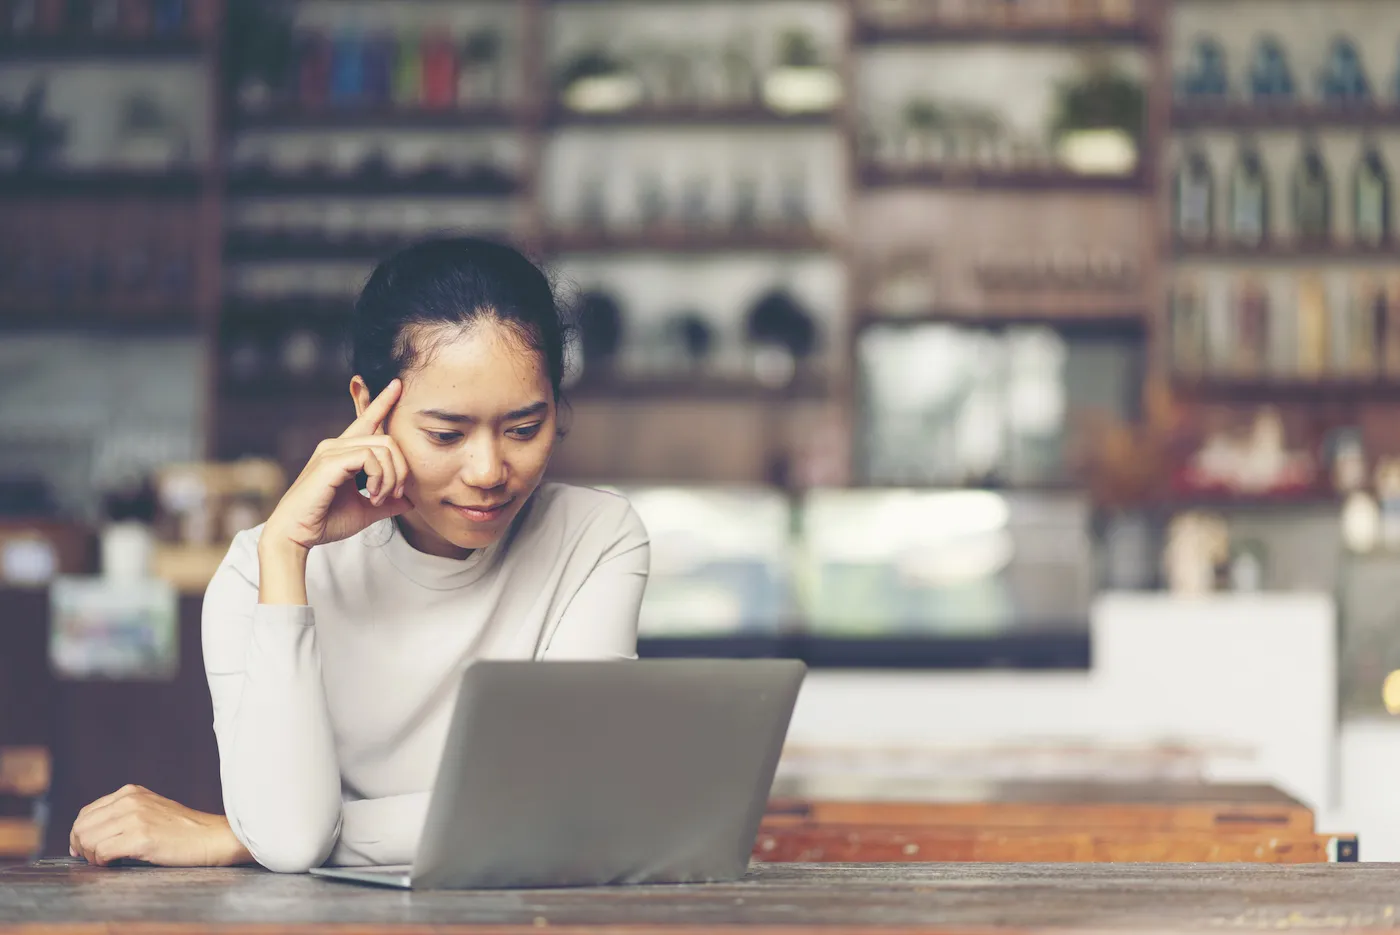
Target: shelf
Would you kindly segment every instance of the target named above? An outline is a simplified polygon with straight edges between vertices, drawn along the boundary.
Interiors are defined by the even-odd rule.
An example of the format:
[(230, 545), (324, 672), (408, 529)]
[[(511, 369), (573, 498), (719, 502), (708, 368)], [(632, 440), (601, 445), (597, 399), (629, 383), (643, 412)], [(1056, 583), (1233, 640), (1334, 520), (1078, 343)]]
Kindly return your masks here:
[(264, 321), (294, 322), (298, 325), (344, 321), (352, 310), (355, 301), (353, 295), (340, 299), (331, 299), (320, 297), (282, 298), (262, 301), (236, 297), (225, 298), (222, 308), (221, 321), (226, 325)]
[(520, 189), (518, 181), (502, 174), (485, 171), (468, 175), (453, 175), (445, 173), (425, 173), (409, 176), (363, 175), (344, 176), (327, 173), (308, 173), (297, 175), (282, 175), (263, 173), (239, 173), (231, 176), (228, 184), (231, 194), (246, 196), (312, 196), (383, 197), (448, 196), (468, 198), (489, 198), (513, 195)]
[(859, 183), (866, 188), (904, 187), (921, 188), (967, 188), (1036, 191), (1125, 192), (1147, 197), (1152, 193), (1147, 174), (1140, 173), (1124, 176), (1106, 176), (1084, 175), (1057, 168), (1016, 170), (969, 167), (945, 168), (936, 165), (894, 168), (864, 164), (859, 170)]
[(954, 43), (966, 44), (999, 43), (1032, 43), (1062, 45), (1106, 43), (1148, 44), (1153, 40), (1152, 31), (1141, 22), (1117, 23), (1034, 23), (939, 22), (935, 21), (901, 24), (858, 21), (855, 30), (856, 42), (870, 45)]
[(1214, 512), (1267, 512), (1289, 510), (1336, 510), (1342, 508), (1342, 498), (1334, 493), (1317, 493), (1286, 495), (1208, 494), (1172, 494), (1149, 502), (1146, 506), (1149, 510), (1161, 513), (1176, 513), (1198, 510)]
[(1220, 400), (1235, 402), (1313, 403), (1354, 402), (1373, 399), (1390, 401), (1400, 397), (1400, 377), (1330, 377), (1319, 379), (1272, 377), (1255, 378), (1223, 376), (1189, 377), (1177, 373), (1173, 378), (1173, 385), (1179, 393), (1207, 401)]
[(296, 399), (320, 409), (321, 405), (348, 402), (348, 388), (351, 376), (348, 372), (343, 375), (329, 375), (298, 378), (276, 375), (252, 383), (221, 376), (219, 383), (219, 395), (221, 402), (260, 402)]
[(724, 127), (728, 126), (827, 127), (836, 125), (835, 112), (787, 113), (772, 110), (757, 104), (732, 106), (697, 105), (642, 106), (615, 112), (576, 112), (558, 105), (551, 113), (550, 121), (554, 126), (599, 127), (640, 126), (667, 124)]
[(1177, 241), (1172, 248), (1174, 255), (1183, 259), (1217, 260), (1295, 261), (1304, 260), (1363, 261), (1395, 261), (1400, 258), (1400, 245), (1393, 243), (1376, 247), (1339, 243), (1299, 244), (1281, 244), (1269, 243), (1255, 247), (1226, 242), (1196, 244)]
[(650, 402), (695, 401), (713, 402), (726, 401), (756, 401), (794, 399), (826, 399), (829, 393), (829, 382), (812, 375), (800, 374), (786, 387), (769, 387), (750, 379), (697, 376), (645, 377), (586, 376), (577, 384), (565, 390), (565, 396), (572, 401), (646, 401)]
[(199, 194), (203, 188), (203, 177), (197, 172), (186, 168), (162, 172), (147, 172), (112, 170), (71, 171), (30, 173), (0, 173), (0, 195), (26, 197), (189, 197)]
[(435, 129), (509, 129), (521, 122), (516, 112), (504, 107), (476, 108), (406, 108), (392, 105), (366, 106), (329, 104), (323, 108), (311, 109), (294, 106), (276, 107), (264, 112), (246, 112), (236, 115), (235, 121), (239, 130), (274, 129), (304, 130)]
[(808, 634), (772, 635), (722, 635), (710, 637), (641, 637), (638, 642), (638, 654), (643, 658), (707, 657), (712, 658), (797, 658), (816, 668), (1074, 670), (1088, 670), (1091, 660), (1088, 621), (1067, 622), (1061, 627), (978, 637), (892, 634), (887, 636), (840, 637)]
[(34, 35), (23, 37), (6, 36), (0, 39), (0, 60), (7, 64), (52, 61), (93, 60), (120, 60), (140, 64), (152, 60), (189, 59), (202, 57), (208, 49), (199, 38), (183, 36), (134, 38), (73, 35)]
[(808, 228), (687, 229), (673, 226), (653, 229), (617, 231), (580, 229), (555, 231), (545, 237), (546, 250), (555, 253), (633, 253), (656, 252), (685, 253), (764, 252), (821, 252), (833, 249), (832, 237)]
[[(227, 234), (224, 239), (224, 254), (228, 259), (248, 261), (265, 260), (380, 260), (422, 238), (416, 237), (376, 236), (360, 234), (343, 238), (334, 238), (321, 234), (259, 234), (236, 232)], [(473, 235), (509, 242), (511, 236), (505, 231), (473, 231)]]
[(1148, 327), (1149, 314), (1146, 309), (1125, 309), (1118, 312), (1098, 314), (1068, 314), (1019, 309), (993, 309), (984, 311), (962, 310), (936, 310), (910, 315), (886, 315), (868, 311), (861, 314), (857, 321), (858, 330), (874, 327), (911, 327), (930, 324), (947, 324), (993, 330), (1019, 326), (1034, 327), (1049, 327), (1068, 335), (1141, 338)]
[(0, 307), (0, 333), (74, 332), (131, 335), (150, 335), (154, 334), (193, 335), (201, 330), (203, 316), (196, 310), (194, 300), (178, 305), (120, 302), (87, 299), (64, 305), (21, 304), (9, 302)]
[(1235, 131), (1242, 129), (1273, 129), (1293, 131), (1305, 129), (1340, 128), (1381, 128), (1400, 129), (1400, 106), (1380, 103), (1336, 104), (1303, 103), (1282, 105), (1255, 104), (1234, 101), (1221, 103), (1175, 103), (1172, 109), (1173, 129), (1217, 129)]

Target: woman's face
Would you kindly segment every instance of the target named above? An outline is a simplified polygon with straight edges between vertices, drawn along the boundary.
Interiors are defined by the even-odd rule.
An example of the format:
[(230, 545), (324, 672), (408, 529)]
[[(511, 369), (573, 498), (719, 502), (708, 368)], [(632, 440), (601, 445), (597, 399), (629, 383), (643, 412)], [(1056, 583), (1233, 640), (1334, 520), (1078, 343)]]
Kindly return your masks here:
[[(401, 449), (410, 470), (404, 493), (415, 508), (402, 517), (406, 536), (415, 548), (432, 554), (459, 557), (497, 542), (543, 478), (556, 438), (556, 409), (554, 395), (540, 355), (507, 326), (485, 319), (466, 327), (452, 326), (450, 331), (426, 330), (412, 337), (427, 349), (418, 366), (404, 376), (402, 393), (384, 428)], [(359, 410), (369, 403), (369, 393), (357, 376), (353, 388)]]

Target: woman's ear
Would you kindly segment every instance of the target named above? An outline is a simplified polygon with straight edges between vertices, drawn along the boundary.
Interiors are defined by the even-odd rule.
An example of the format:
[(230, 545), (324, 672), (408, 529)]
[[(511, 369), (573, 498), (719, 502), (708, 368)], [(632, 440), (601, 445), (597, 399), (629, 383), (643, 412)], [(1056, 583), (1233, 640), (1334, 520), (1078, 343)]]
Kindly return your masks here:
[(357, 417), (363, 414), (372, 401), (373, 397), (364, 379), (357, 373), (350, 382), (349, 389), (355, 405)]

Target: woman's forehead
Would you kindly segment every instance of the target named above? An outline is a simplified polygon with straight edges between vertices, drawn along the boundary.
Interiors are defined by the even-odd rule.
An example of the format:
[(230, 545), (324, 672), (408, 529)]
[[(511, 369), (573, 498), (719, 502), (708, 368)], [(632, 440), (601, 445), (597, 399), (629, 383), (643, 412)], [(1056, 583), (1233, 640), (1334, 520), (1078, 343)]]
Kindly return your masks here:
[(493, 322), (481, 322), (467, 327), (456, 326), (447, 332), (417, 336), (426, 340), (415, 366), (404, 377), (403, 405), (411, 409), (433, 408), (446, 409), (455, 407), (466, 415), (489, 415), (494, 413), (479, 410), (511, 411), (552, 396), (540, 355), (513, 330)]

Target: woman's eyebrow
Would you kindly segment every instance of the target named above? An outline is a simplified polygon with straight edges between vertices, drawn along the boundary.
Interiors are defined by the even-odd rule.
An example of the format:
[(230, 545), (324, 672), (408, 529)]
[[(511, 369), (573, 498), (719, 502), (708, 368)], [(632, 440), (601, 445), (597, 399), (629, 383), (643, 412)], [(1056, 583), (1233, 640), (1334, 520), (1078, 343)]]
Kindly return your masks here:
[[(456, 424), (477, 422), (474, 417), (439, 409), (421, 409), (419, 415), (432, 419)], [(538, 401), (527, 406), (516, 409), (504, 414), (503, 421), (512, 421), (543, 413), (549, 407), (546, 401)]]

